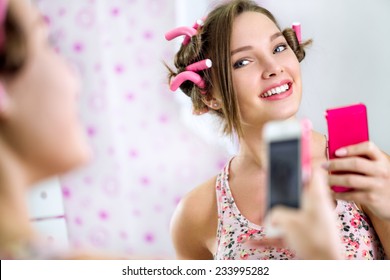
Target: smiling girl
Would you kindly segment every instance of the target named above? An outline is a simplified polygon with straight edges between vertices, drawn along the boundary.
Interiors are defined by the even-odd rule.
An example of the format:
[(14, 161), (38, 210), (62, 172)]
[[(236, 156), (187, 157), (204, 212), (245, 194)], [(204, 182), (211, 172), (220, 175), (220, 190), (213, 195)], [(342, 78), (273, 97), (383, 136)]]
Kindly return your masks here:
[[(170, 70), (171, 89), (179, 80), (181, 90), (191, 98), (195, 113), (200, 114), (208, 112), (215, 114), (220, 118), (226, 134), (236, 135), (239, 141), (239, 153), (230, 160), (219, 174), (195, 188), (181, 200), (172, 219), (171, 231), (178, 259), (301, 259), (294, 251), (284, 247), (257, 246), (249, 240), (260, 240), (266, 238), (264, 224), (266, 192), (265, 146), (262, 137), (263, 126), (269, 121), (295, 118), (300, 105), (302, 94), (300, 63), (305, 57), (304, 47), (311, 42), (299, 43), (295, 32), (289, 28), (282, 31), (271, 13), (252, 1), (239, 0), (224, 2), (210, 13), (204, 23), (195, 25), (186, 35), (186, 39), (175, 57), (176, 71)], [(378, 218), (362, 204), (340, 200), (335, 200), (334, 206), (337, 217), (338, 231), (342, 245), (341, 255), (348, 259), (384, 259), (384, 251), (390, 253), (390, 246), (387, 233), (390, 227), (387, 223)], [(327, 161), (326, 136), (312, 130), (311, 137), (313, 167)], [(194, 70), (193, 63), (210, 59), (213, 65)], [(369, 154), (368, 148), (361, 148), (360, 154)], [(351, 161), (348, 167), (350, 171), (354, 171)], [(376, 160), (371, 160), (370, 164), (377, 164)], [(375, 180), (374, 175), (367, 174)], [(370, 148), (378, 149), (371, 144)]]

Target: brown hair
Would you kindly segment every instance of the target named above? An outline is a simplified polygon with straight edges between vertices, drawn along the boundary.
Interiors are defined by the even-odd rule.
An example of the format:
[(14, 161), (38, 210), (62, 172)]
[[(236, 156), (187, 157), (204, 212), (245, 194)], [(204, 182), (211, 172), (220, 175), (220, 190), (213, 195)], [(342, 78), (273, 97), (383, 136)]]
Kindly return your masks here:
[(9, 1), (8, 9), (4, 24), (1, 28), (4, 28), (5, 36), (4, 48), (0, 52), (0, 74), (14, 74), (20, 70), (23, 66), (25, 62), (27, 54), (27, 40), (23, 30), (19, 23), (12, 4), (12, 1)]
[[(230, 135), (235, 131), (240, 138), (242, 136), (241, 117), (235, 92), (233, 88), (231, 68), (230, 44), (233, 22), (236, 17), (245, 12), (258, 12), (266, 16), (275, 23), (280, 30), (279, 26), (273, 15), (266, 9), (259, 6), (256, 2), (249, 0), (233, 0), (218, 6), (208, 15), (203, 27), (197, 36), (192, 37), (190, 44), (181, 47), (175, 57), (174, 64), (177, 69), (176, 73), (171, 69), (169, 69), (169, 80), (184, 70), (186, 66), (194, 62), (207, 58), (212, 59), (213, 65), (211, 69), (202, 71), (199, 73), (203, 78), (206, 83), (206, 95), (201, 95), (200, 90), (196, 85), (189, 81), (184, 82), (179, 88), (192, 99), (194, 110), (203, 110), (207, 107), (201, 98), (212, 99), (212, 92), (216, 92), (220, 93), (222, 100), (222, 108), (219, 110), (210, 110), (215, 113), (222, 119), (224, 126), (224, 133)], [(290, 27), (282, 31), (287, 42), (295, 54), (299, 62), (303, 60), (305, 56), (304, 47), (312, 42), (310, 40), (299, 44), (295, 33)]]

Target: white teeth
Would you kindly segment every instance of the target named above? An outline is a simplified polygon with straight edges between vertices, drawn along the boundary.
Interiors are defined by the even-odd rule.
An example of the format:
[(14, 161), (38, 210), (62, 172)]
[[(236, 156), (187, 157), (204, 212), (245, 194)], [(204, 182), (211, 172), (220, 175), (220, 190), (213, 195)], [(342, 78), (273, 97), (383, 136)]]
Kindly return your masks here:
[(289, 85), (288, 84), (284, 84), (284, 85), (274, 88), (270, 90), (269, 90), (260, 96), (263, 97), (269, 97), (273, 95), (282, 93), (288, 90), (289, 89)]

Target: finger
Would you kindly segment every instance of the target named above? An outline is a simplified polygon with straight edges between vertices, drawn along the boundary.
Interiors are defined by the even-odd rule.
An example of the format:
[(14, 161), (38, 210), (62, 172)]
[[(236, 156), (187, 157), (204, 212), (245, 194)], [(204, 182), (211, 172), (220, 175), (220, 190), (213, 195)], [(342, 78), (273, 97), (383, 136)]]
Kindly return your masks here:
[(381, 174), (376, 164), (371, 160), (365, 158), (359, 157), (349, 157), (347, 158), (335, 159), (331, 160), (323, 166), (324, 168), (331, 172), (350, 172), (357, 173), (369, 176), (377, 176)]
[(345, 174), (341, 175), (333, 174), (328, 177), (328, 181), (330, 186), (341, 186), (353, 188), (356, 191), (367, 191), (371, 189), (377, 184), (377, 180), (375, 178), (367, 176), (354, 174)]
[(348, 146), (338, 149), (335, 153), (337, 157), (362, 156), (368, 157), (369, 159), (376, 160), (383, 158), (383, 154), (379, 149), (373, 142), (367, 141), (368, 142), (364, 142), (354, 145)]

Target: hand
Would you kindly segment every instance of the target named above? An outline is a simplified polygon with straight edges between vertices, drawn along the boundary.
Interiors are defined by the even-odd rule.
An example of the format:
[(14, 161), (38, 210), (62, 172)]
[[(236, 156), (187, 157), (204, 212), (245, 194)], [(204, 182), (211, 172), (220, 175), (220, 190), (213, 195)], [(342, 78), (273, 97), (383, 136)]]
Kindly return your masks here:
[(281, 206), (274, 207), (269, 214), (269, 218), (273, 226), (282, 231), (283, 237), (283, 242), (279, 240), (266, 239), (257, 241), (248, 241), (259, 246), (274, 246), (287, 244), (288, 247), (296, 251), (298, 257), (304, 259), (341, 259), (340, 248), (341, 244), (337, 229), (336, 221), (336, 217), (333, 211), (334, 207), (331, 199), (329, 187), (326, 182), (326, 175), (319, 167), (313, 171), (311, 181), (305, 186), (302, 199), (302, 206), (299, 210)]
[(390, 160), (388, 156), (381, 151), (376, 145), (371, 142), (366, 142), (350, 146), (337, 150), (335, 155), (340, 158), (330, 160), (325, 167), (329, 172), (349, 172), (346, 174), (333, 174), (329, 175), (329, 185), (336, 185), (349, 187), (353, 188), (351, 192), (333, 193), (334, 198), (359, 203), (370, 209), (378, 218), (390, 219)]
[(286, 242), (290, 245), (291, 248), (296, 250), (298, 256), (304, 259), (341, 259), (340, 252), (340, 241), (337, 230), (335, 213), (333, 211), (334, 207), (332, 203), (328, 187), (325, 174), (319, 170), (314, 170), (311, 181), (308, 186), (305, 187), (302, 200), (302, 208), (297, 210), (291, 209), (284, 207), (275, 207), (271, 212), (271, 220), (275, 226), (279, 227), (283, 230)]

